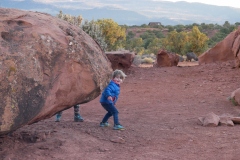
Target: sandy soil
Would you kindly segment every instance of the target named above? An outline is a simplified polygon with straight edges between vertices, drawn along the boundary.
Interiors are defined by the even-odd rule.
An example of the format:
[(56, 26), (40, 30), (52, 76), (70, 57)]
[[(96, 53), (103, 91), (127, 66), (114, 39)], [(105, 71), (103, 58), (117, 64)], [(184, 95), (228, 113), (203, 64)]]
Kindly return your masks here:
[[(114, 131), (112, 127), (104, 128), (100, 128), (99, 124), (105, 112), (99, 103), (99, 97), (92, 101), (81, 106), (81, 112), (86, 121), (82, 122), (73, 122), (73, 108), (65, 111), (61, 122), (54, 122), (54, 117), (39, 122), (29, 126), (25, 126), (9, 135), (4, 136), (0, 138), (0, 160), (99, 160), (103, 160), (107, 159), (116, 160), (239, 160), (240, 156), (240, 136), (238, 135), (240, 128), (239, 124), (232, 127), (225, 126), (211, 127), (204, 127), (197, 124), (198, 118), (212, 112), (218, 115), (227, 114), (231, 114), (235, 116), (239, 116), (240, 110), (240, 106), (235, 106), (226, 99), (233, 91), (239, 87), (239, 69), (232, 69), (230, 63), (213, 64), (200, 66), (195, 64), (185, 63), (177, 67), (157, 68), (149, 67), (133, 68), (129, 71), (127, 79), (121, 86), (121, 92), (117, 106), (120, 112), (119, 116), (121, 124), (126, 128), (124, 131)], [(114, 123), (111, 118), (110, 123)]]

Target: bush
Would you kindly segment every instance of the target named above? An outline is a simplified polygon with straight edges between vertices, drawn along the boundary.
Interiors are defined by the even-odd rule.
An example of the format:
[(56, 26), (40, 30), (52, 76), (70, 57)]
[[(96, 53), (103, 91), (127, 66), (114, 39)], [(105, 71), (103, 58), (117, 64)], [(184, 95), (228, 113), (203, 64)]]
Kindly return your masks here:
[(105, 52), (107, 48), (107, 44), (106, 42), (103, 34), (101, 28), (100, 30), (100, 26), (93, 20), (90, 21), (86, 20), (85, 20), (83, 25), (81, 27), (83, 31), (84, 31), (94, 39), (101, 47)]
[(151, 64), (153, 64), (154, 60), (151, 58), (149, 58), (145, 57), (142, 61), (142, 63)]
[(141, 60), (141, 56), (140, 55), (136, 55), (134, 58), (133, 63), (134, 65), (139, 66), (140, 65), (142, 61)]

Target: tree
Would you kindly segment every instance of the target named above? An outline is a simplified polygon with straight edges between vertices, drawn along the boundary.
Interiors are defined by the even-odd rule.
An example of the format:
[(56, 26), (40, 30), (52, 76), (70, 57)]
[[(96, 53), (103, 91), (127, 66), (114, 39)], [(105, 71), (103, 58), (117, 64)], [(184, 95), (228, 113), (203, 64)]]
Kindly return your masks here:
[(177, 53), (182, 55), (185, 54), (187, 43), (188, 45), (188, 36), (186, 32), (182, 32), (178, 33), (177, 31), (173, 31), (169, 33), (168, 33), (166, 38), (162, 39), (163, 48), (172, 52)]
[(168, 32), (170, 32), (174, 31), (174, 27), (169, 25), (165, 27), (167, 27), (168, 28)]
[(96, 41), (104, 51), (107, 49), (107, 42), (106, 44), (105, 39), (101, 29), (100, 30), (100, 26), (93, 20), (89, 22), (88, 20), (85, 20), (83, 25), (81, 25), (83, 19), (82, 16), (77, 16), (77, 17), (66, 14), (64, 14), (61, 10), (58, 15), (57, 13), (57, 17), (66, 21), (83, 29), (83, 31), (84, 31)]
[(182, 32), (184, 29), (184, 25), (176, 25), (175, 28), (177, 32)]
[(115, 22), (111, 19), (99, 19), (101, 20), (97, 20), (96, 22), (100, 27), (105, 38), (107, 45), (108, 45), (107, 48), (108, 51), (115, 50), (120, 49), (118, 48), (123, 48), (124, 42), (126, 39), (126, 32), (125, 28), (124, 28), (120, 26)]
[(228, 28), (230, 27), (230, 23), (228, 21), (224, 21), (226, 22), (223, 24), (223, 27)]
[(143, 43), (143, 42), (142, 38), (132, 38), (134, 39), (129, 39), (127, 40), (125, 45), (125, 49), (127, 49), (131, 51), (133, 51), (140, 55), (144, 52), (144, 48), (142, 47)]
[(208, 37), (204, 34), (200, 32), (197, 26), (194, 26), (191, 33), (183, 32), (183, 31), (178, 33), (177, 31), (173, 31), (169, 33), (168, 33), (166, 38), (162, 39), (162, 44), (163, 48), (172, 52), (179, 53), (177, 54), (183, 55), (187, 53), (188, 52), (194, 52), (198, 55), (202, 52), (207, 49), (208, 45), (207, 41), (208, 39)]
[(206, 50), (208, 46), (207, 45), (208, 38), (205, 34), (200, 32), (197, 26), (194, 26), (192, 30), (193, 31), (189, 33), (189, 48), (190, 50), (198, 55), (199, 55), (204, 51)]
[(240, 25), (240, 22), (236, 22), (235, 25), (238, 26)]
[(131, 41), (134, 42), (132, 44), (132, 48), (141, 47), (143, 43), (143, 42), (142, 38), (135, 38)]
[(146, 24), (142, 24), (141, 27), (144, 28), (148, 28), (150, 27)]
[(126, 38), (128, 40), (134, 38), (135, 34), (131, 31), (129, 31)]
[(164, 38), (165, 37), (163, 33), (161, 32), (163, 31), (153, 31), (154, 35), (155, 34), (157, 38)]
[(148, 50), (149, 55), (151, 53), (152, 53), (156, 55), (161, 48), (162, 48), (162, 44), (160, 39), (156, 38), (151, 42), (149, 44), (147, 48)]
[(156, 36), (153, 32), (149, 31), (147, 31), (140, 35), (140, 36), (143, 40), (148, 39), (152, 39), (156, 38)]
[(142, 55), (145, 50), (143, 46), (142, 48), (143, 42), (142, 38), (134, 38), (132, 42), (132, 45), (133, 51), (140, 55)]
[(57, 13), (57, 17), (66, 21), (74, 25), (79, 26), (80, 26), (83, 19), (81, 15), (77, 16), (77, 17), (67, 14), (63, 14), (63, 13), (61, 10), (58, 15)]
[(81, 27), (83, 30), (84, 31), (89, 35), (96, 41), (97, 41), (101, 48), (105, 51), (106, 51), (107, 47), (107, 42), (106, 44), (105, 39), (101, 29), (100, 30), (100, 26), (93, 20), (90, 21), (86, 20), (85, 20), (83, 25)]

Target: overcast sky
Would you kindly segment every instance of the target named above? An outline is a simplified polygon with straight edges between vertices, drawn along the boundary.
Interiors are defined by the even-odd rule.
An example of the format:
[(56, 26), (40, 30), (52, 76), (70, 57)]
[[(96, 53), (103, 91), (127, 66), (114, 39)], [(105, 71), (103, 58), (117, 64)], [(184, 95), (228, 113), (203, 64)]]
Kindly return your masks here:
[[(240, 8), (240, 1), (238, 0), (164, 0), (166, 1), (170, 1), (174, 2), (179, 1), (194, 2), (196, 2), (208, 4), (222, 6), (228, 6), (238, 8)], [(162, 1), (160, 0), (154, 0), (157, 1)]]
[[(240, 8), (240, 1), (238, 0), (143, 0), (145, 1), (168, 1), (175, 2), (179, 1), (196, 2), (208, 4), (222, 6), (229, 6), (231, 7)], [(121, 1), (123, 1), (123, 3), (126, 3), (126, 0), (34, 0), (35, 1), (42, 2), (42, 3), (61, 2), (81, 2), (87, 4), (91, 4), (95, 6), (100, 6), (105, 4), (106, 6), (106, 3), (113, 5), (115, 3), (121, 3)], [(128, 3), (137, 3), (142, 0), (129, 0)], [(20, 0), (14, 0), (17, 1), (22, 1)]]

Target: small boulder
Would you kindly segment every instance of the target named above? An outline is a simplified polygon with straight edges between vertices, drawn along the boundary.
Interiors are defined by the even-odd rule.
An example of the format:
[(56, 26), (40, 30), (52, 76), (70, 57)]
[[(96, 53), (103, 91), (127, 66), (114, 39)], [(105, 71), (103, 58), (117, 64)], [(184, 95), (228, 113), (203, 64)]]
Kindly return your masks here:
[(206, 116), (202, 117), (199, 117), (198, 120), (198, 124), (200, 124), (204, 126), (213, 127), (219, 126), (218, 125), (220, 120), (219, 116), (218, 116), (212, 112), (210, 114), (209, 112)]
[(125, 140), (121, 137), (120, 137), (115, 136), (111, 138), (110, 141), (116, 143), (125, 143)]
[(224, 114), (218, 117), (220, 117), (219, 125), (224, 126), (234, 126), (234, 124), (231, 118), (232, 118), (232, 116), (228, 114)]
[(232, 120), (234, 124), (240, 124), (240, 117), (232, 117), (231, 120)]
[(119, 51), (105, 52), (106, 55), (109, 60), (110, 60), (111, 64), (113, 70), (118, 69), (125, 71), (127, 71), (131, 66), (133, 62), (135, 55), (136, 54), (127, 50), (122, 50), (124, 51)]
[(179, 56), (177, 54), (168, 52), (164, 50), (160, 50), (157, 55), (157, 59), (154, 65), (156, 67), (168, 67), (177, 66), (179, 61)]
[(204, 117), (199, 117), (197, 123), (199, 125), (203, 125), (204, 121)]

